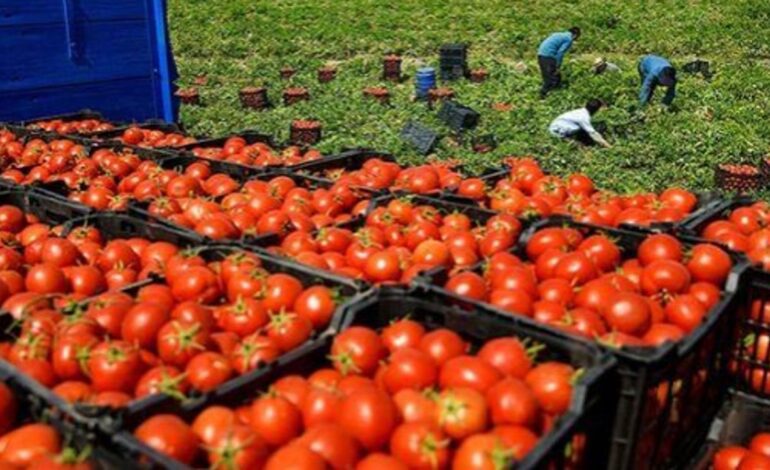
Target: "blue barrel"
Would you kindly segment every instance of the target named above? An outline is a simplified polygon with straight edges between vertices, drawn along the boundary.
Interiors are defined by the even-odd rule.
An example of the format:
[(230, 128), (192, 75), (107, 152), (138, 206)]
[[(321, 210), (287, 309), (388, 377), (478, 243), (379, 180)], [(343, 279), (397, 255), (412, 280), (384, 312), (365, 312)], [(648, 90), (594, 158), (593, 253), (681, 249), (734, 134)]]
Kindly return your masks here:
[(434, 68), (430, 67), (424, 67), (417, 70), (416, 77), (416, 94), (418, 98), (426, 98), (429, 90), (436, 87), (436, 73)]

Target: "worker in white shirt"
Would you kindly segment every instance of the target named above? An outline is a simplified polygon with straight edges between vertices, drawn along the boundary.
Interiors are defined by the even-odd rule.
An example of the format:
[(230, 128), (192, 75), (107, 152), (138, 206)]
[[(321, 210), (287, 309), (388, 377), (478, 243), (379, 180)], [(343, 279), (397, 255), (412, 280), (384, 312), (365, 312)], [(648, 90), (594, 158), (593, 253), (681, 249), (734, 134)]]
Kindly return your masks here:
[(618, 65), (608, 61), (604, 57), (600, 57), (595, 60), (592, 68), (595, 74), (599, 75), (608, 72), (613, 73), (622, 71)]
[(595, 130), (591, 123), (591, 117), (595, 114), (603, 107), (604, 103), (596, 99), (591, 99), (584, 107), (567, 112), (557, 117), (549, 126), (549, 131), (552, 135), (561, 139), (571, 139), (587, 145), (592, 145), (597, 144), (607, 148), (612, 147), (597, 130)]

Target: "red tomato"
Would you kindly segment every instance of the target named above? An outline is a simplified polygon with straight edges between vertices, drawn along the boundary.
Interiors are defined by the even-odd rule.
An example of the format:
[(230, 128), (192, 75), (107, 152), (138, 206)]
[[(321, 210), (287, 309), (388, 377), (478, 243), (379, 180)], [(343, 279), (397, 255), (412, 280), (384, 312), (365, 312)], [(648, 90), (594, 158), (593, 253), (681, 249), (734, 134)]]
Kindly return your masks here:
[(444, 468), (448, 465), (450, 452), (448, 447), (449, 441), (440, 430), (430, 423), (405, 423), (396, 428), (390, 439), (390, 453), (400, 461), (407, 465), (411, 469), (421, 469), (428, 470)]
[(335, 337), (331, 350), (331, 354), (335, 368), (343, 373), (353, 372), (367, 376), (373, 375), (381, 360), (385, 358), (387, 351), (380, 338), (375, 331), (368, 328), (354, 326), (343, 331)]
[(373, 387), (358, 390), (342, 400), (337, 417), (337, 422), (366, 449), (370, 451), (375, 451), (382, 448), (388, 443), (391, 433), (397, 424), (398, 412), (391, 398), (385, 392)]
[(276, 447), (284, 445), (300, 435), (302, 428), (302, 417), (298, 408), (287, 399), (280, 396), (271, 396), (267, 395), (255, 400), (251, 406), (251, 417), (250, 424), (253, 430), (268, 444)]
[(198, 438), (191, 428), (177, 416), (166, 414), (160, 414), (152, 417), (143, 422), (134, 432), (135, 437), (140, 441), (160, 452), (185, 464), (189, 464), (193, 461), (198, 450)]
[(487, 419), (488, 413), (486, 400), (482, 394), (473, 389), (461, 387), (459, 388), (447, 388), (440, 393), (437, 404), (438, 410), (438, 420), (437, 424), (444, 433), (453, 438), (458, 440), (482, 431), (487, 428)]

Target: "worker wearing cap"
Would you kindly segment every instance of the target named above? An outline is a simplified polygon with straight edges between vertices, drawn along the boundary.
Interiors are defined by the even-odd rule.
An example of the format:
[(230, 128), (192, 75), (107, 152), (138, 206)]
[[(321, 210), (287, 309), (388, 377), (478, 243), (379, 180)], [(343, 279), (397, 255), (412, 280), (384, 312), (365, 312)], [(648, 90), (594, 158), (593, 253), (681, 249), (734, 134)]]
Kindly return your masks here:
[(561, 82), (560, 68), (564, 57), (567, 52), (571, 47), (574, 41), (578, 39), (581, 33), (580, 28), (574, 27), (568, 31), (553, 33), (544, 40), (540, 45), (538, 51), (538, 61), (542, 76), (543, 82), (540, 93), (541, 97), (545, 97), (549, 91), (558, 87)]
[(604, 105), (602, 101), (597, 99), (593, 99), (587, 102), (585, 107), (576, 109), (562, 114), (549, 124), (549, 131), (554, 137), (573, 140), (589, 146), (597, 144), (607, 148), (612, 147), (596, 129), (592, 126), (591, 119)]
[(641, 105), (646, 105), (651, 99), (657, 86), (659, 85), (667, 87), (667, 91), (662, 101), (666, 106), (671, 104), (676, 94), (676, 70), (667, 60), (662, 57), (654, 55), (645, 55), (640, 61), (638, 69), (642, 84), (639, 99)]

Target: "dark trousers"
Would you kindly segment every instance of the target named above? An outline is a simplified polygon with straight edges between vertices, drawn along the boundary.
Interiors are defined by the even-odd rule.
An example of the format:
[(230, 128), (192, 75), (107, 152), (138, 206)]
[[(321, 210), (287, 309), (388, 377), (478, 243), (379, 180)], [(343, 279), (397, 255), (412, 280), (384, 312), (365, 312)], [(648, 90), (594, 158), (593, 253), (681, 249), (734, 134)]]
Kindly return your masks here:
[(561, 77), (556, 59), (550, 57), (538, 56), (538, 62), (541, 72), (543, 83), (540, 93), (541, 97), (545, 97), (549, 91), (558, 87), (561, 82)]
[(581, 129), (575, 133), (568, 137), (584, 145), (589, 146), (594, 146), (595, 142), (587, 132)]

